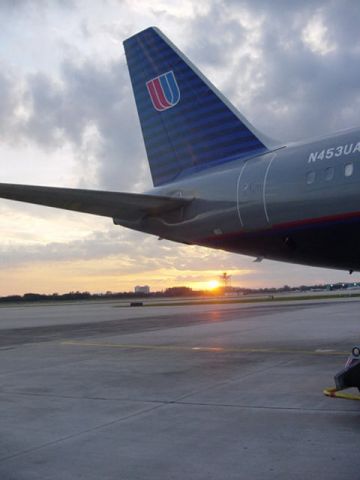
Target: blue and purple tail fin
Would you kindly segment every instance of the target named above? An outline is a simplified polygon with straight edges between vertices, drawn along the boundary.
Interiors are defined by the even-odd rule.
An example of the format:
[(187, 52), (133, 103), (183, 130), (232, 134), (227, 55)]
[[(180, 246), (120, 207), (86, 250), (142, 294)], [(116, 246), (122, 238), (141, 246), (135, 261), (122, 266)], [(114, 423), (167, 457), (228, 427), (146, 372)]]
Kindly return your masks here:
[(189, 175), (197, 171), (223, 163), (266, 152), (267, 148), (260, 135), (176, 47), (156, 27), (151, 27), (131, 37), (124, 42), (125, 52), (154, 185), (159, 186), (173, 181), (181, 176)]

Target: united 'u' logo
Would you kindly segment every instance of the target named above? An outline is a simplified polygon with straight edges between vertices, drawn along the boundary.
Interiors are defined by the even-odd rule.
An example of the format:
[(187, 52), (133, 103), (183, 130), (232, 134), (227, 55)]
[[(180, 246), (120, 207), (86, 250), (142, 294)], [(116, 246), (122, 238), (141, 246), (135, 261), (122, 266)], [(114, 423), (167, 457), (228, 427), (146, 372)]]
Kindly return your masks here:
[(173, 107), (179, 102), (180, 98), (180, 91), (174, 75), (173, 71), (169, 71), (146, 82), (146, 86), (148, 90), (152, 103), (154, 107), (157, 111), (163, 111)]

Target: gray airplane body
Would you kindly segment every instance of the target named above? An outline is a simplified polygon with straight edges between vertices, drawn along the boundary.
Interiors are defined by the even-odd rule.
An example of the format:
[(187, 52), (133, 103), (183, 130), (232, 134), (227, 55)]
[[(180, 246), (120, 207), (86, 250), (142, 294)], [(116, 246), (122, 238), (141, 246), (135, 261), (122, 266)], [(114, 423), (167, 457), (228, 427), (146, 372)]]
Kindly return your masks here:
[(276, 145), (257, 132), (175, 46), (157, 28), (150, 28), (125, 41), (125, 50), (154, 185), (152, 190), (143, 194), (124, 193), (6, 184), (0, 184), (0, 197), (111, 217), (116, 224), (178, 242), (205, 246), (258, 257), (302, 264), (349, 270), (360, 270), (360, 168), (358, 162), (360, 155), (360, 129), (342, 132), (330, 137), (286, 145)]

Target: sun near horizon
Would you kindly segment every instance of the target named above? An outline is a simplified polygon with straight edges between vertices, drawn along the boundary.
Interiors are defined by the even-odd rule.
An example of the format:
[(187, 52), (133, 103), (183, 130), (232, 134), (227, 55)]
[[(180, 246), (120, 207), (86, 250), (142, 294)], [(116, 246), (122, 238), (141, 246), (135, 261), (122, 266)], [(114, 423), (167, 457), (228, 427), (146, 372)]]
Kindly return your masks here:
[(207, 284), (206, 290), (208, 290), (212, 291), (218, 289), (220, 287), (220, 283), (219, 281), (214, 279), (215, 280), (209, 280)]

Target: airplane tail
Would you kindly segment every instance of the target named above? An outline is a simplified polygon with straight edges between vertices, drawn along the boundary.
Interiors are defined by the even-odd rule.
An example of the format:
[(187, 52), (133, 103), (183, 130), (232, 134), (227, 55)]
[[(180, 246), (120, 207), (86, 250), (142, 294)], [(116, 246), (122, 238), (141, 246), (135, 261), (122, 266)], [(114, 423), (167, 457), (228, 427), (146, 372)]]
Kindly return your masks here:
[(162, 185), (173, 181), (181, 176), (187, 176), (197, 171), (223, 163), (265, 152), (267, 148), (262, 137), (230, 103), (172, 43), (156, 27), (151, 27), (131, 37), (124, 42), (126, 56), (154, 186)]

